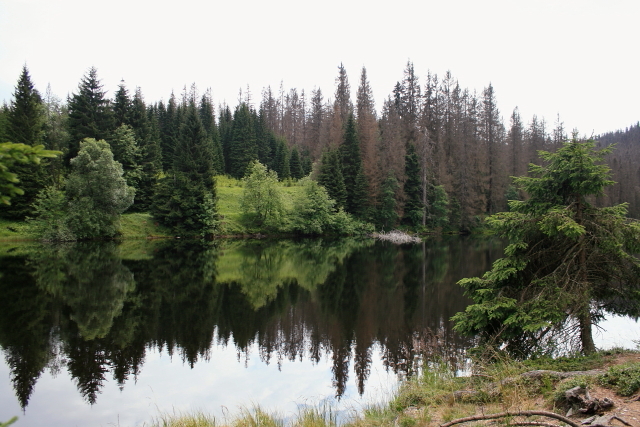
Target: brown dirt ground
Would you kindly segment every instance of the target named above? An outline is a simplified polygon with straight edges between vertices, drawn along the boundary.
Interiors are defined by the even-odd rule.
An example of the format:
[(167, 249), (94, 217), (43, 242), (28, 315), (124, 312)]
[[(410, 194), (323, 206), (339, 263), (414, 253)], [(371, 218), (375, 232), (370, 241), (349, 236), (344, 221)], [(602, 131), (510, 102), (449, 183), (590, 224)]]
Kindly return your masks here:
[[(541, 396), (525, 397), (526, 392), (516, 390), (510, 394), (502, 397), (501, 402), (485, 406), (454, 404), (434, 410), (434, 408), (406, 408), (404, 416), (416, 419), (416, 426), (438, 426), (449, 420), (466, 417), (503, 412), (515, 412), (525, 410), (540, 410), (549, 411), (564, 415), (563, 408), (555, 408), (550, 406), (550, 400)], [(595, 385), (589, 388), (590, 398), (610, 398), (614, 403), (613, 408), (602, 415), (614, 415), (624, 420), (632, 427), (640, 427), (640, 393), (631, 397), (623, 397), (616, 394), (614, 390)], [(626, 353), (614, 356), (604, 364), (603, 370), (610, 366), (632, 362), (640, 362), (640, 353)], [(504, 419), (485, 421), (474, 421), (457, 425), (466, 427), (474, 425), (506, 425)], [(528, 422), (534, 421), (546, 423), (550, 425), (565, 425), (557, 420), (539, 418), (536, 420), (523, 418), (519, 421)], [(579, 423), (588, 418), (590, 415), (579, 414), (569, 417)], [(624, 426), (625, 424), (613, 418), (609, 425), (614, 426)], [(516, 423), (518, 419), (513, 419), (511, 426)]]

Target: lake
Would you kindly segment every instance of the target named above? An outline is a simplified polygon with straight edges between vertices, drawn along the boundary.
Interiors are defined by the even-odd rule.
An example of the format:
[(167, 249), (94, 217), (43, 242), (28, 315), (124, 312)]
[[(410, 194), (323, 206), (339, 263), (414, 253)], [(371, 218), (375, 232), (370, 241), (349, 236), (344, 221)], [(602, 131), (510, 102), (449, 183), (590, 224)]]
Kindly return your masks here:
[[(422, 244), (398, 246), (369, 239), (245, 240), (192, 241), (188, 240), (151, 240), (50, 245), (5, 242), (0, 245), (0, 349), (4, 363), (0, 363), (0, 422), (19, 415), (18, 426), (139, 426), (162, 414), (202, 411), (223, 419), (258, 405), (287, 419), (306, 405), (329, 405), (343, 418), (369, 404), (388, 400), (400, 380), (418, 369), (421, 360), (434, 356), (458, 364), (473, 341), (455, 334), (448, 319), (469, 304), (457, 282), (461, 278), (483, 274), (502, 253), (503, 245), (499, 240), (457, 236), (430, 239)], [(631, 319), (611, 318), (596, 339), (599, 346), (632, 345), (640, 336), (640, 327)]]

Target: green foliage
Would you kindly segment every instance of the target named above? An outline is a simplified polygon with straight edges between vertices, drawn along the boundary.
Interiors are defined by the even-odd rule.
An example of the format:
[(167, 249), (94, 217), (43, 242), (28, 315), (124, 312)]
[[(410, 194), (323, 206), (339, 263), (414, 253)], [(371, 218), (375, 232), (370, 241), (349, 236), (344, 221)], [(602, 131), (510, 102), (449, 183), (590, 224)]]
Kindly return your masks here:
[(15, 166), (19, 164), (39, 164), (42, 158), (51, 158), (62, 153), (50, 150), (45, 150), (43, 145), (31, 146), (20, 143), (5, 142), (0, 144), (0, 203), (7, 205), (10, 204), (10, 199), (25, 192), (17, 185), (20, 181), (16, 173), (12, 172)]
[(113, 237), (118, 233), (120, 214), (128, 208), (133, 202), (135, 191), (132, 187), (128, 187), (124, 179), (121, 165), (114, 160), (108, 144), (104, 141), (97, 141), (93, 139), (86, 139), (81, 144), (78, 156), (70, 161), (73, 169), (66, 182), (66, 191), (64, 192), (53, 187), (46, 188), (38, 196), (34, 205), (35, 216), (33, 223), (41, 238), (45, 240), (65, 241), (79, 239), (87, 239), (101, 237)]
[(292, 218), (292, 229), (302, 234), (322, 234), (333, 227), (333, 209), (336, 202), (329, 197), (327, 190), (317, 182), (307, 177), (300, 181), (303, 188), (303, 193), (295, 202)]
[(342, 171), (342, 166), (339, 152), (336, 150), (331, 150), (323, 153), (321, 161), (318, 179), (318, 183), (325, 188), (330, 198), (335, 201), (335, 210), (346, 205), (347, 193), (344, 179)]
[(273, 169), (277, 172), (279, 179), (285, 179), (291, 177), (290, 169), (289, 154), (289, 150), (287, 146), (286, 140), (283, 138), (276, 137), (276, 149), (275, 154), (274, 165)]
[(66, 154), (67, 161), (77, 156), (81, 141), (88, 137), (97, 140), (104, 140), (109, 138), (114, 128), (113, 116), (109, 100), (105, 96), (106, 92), (102, 90), (102, 85), (97, 75), (97, 69), (93, 66), (81, 80), (77, 92), (68, 99), (68, 108), (69, 112), (67, 125), (70, 141), (69, 150)]
[(291, 226), (292, 230), (298, 233), (311, 235), (328, 234), (341, 234), (345, 235), (373, 233), (373, 227), (371, 224), (360, 222), (341, 208), (336, 212), (334, 209), (335, 201), (329, 197), (327, 190), (315, 181), (307, 177), (299, 181), (303, 187), (303, 193), (295, 202), (293, 211), (291, 215)]
[(396, 193), (399, 189), (399, 185), (395, 177), (391, 174), (389, 174), (383, 183), (381, 189), (380, 202), (380, 206), (377, 212), (377, 225), (383, 229), (391, 230), (396, 224), (398, 220)]
[(302, 162), (298, 151), (296, 147), (292, 147), (289, 164), (291, 176), (295, 180), (303, 178), (306, 174), (304, 172)]
[(161, 224), (177, 233), (189, 235), (199, 235), (204, 236), (209, 235), (217, 229), (218, 219), (215, 192), (215, 185), (213, 181), (208, 187), (203, 183), (191, 180), (184, 173), (174, 172), (173, 174), (160, 180), (157, 186), (151, 210), (152, 217)]
[(350, 114), (346, 124), (344, 141), (340, 148), (342, 171), (346, 193), (344, 208), (348, 212), (360, 218), (364, 217), (367, 210), (368, 201), (367, 192), (367, 184), (363, 169), (359, 139), (357, 133), (355, 120), (352, 113)]
[(441, 228), (447, 226), (449, 218), (449, 199), (443, 185), (438, 186), (432, 186), (431, 190), (428, 195), (429, 204), (427, 212), (427, 219), (426, 226), (433, 228)]
[(232, 127), (230, 131), (231, 136), (228, 145), (228, 153), (226, 165), (228, 173), (232, 176), (239, 179), (245, 176), (245, 173), (250, 162), (258, 159), (258, 147), (255, 133), (254, 118), (254, 114), (246, 103), (242, 103), (235, 110), (232, 123)]
[(43, 144), (45, 133), (45, 110), (40, 93), (36, 90), (31, 80), (26, 64), (23, 69), (14, 92), (12, 101), (7, 116), (8, 122), (7, 137), (10, 141), (34, 146)]
[(137, 189), (142, 176), (142, 172), (138, 163), (139, 159), (139, 151), (134, 132), (130, 125), (122, 124), (114, 132), (112, 137), (109, 141), (114, 160), (118, 162), (122, 165), (123, 172), (123, 176), (129, 186)]
[(35, 234), (45, 241), (73, 241), (78, 238), (70, 228), (68, 222), (68, 201), (64, 192), (53, 187), (48, 187), (39, 193), (34, 204), (34, 217), (29, 220), (33, 228)]
[(599, 377), (599, 381), (602, 385), (613, 386), (620, 395), (625, 396), (633, 396), (640, 388), (640, 363), (635, 362), (612, 366), (607, 371)]
[(241, 206), (243, 213), (252, 217), (258, 225), (275, 226), (279, 225), (284, 212), (284, 208), (281, 194), (278, 187), (278, 176), (275, 171), (267, 170), (267, 167), (256, 161), (254, 161), (248, 165), (247, 175), (243, 180), (244, 188), (241, 201)]
[(118, 232), (120, 214), (126, 210), (134, 201), (135, 189), (128, 186), (123, 176), (122, 166), (114, 160), (108, 144), (104, 141), (97, 141), (93, 139), (85, 139), (80, 145), (79, 155), (71, 160), (72, 171), (66, 182), (66, 196), (68, 201), (67, 224), (77, 238), (82, 239), (101, 237), (114, 237)]
[[(640, 223), (626, 219), (626, 205), (620, 205), (608, 208), (594, 208), (587, 197), (600, 194), (605, 186), (610, 184), (608, 167), (597, 164), (609, 150), (595, 151), (593, 141), (581, 142), (574, 140), (565, 144), (555, 153), (540, 152), (546, 166), (531, 166), (531, 177), (516, 178), (516, 182), (530, 196), (526, 201), (510, 201), (511, 211), (494, 214), (486, 220), (499, 236), (509, 239), (510, 243), (505, 250), (505, 257), (495, 262), (492, 269), (481, 278), (464, 279), (459, 282), (474, 301), (465, 311), (454, 316), (457, 331), (480, 336), (484, 342), (499, 345), (505, 344), (509, 351), (520, 356), (530, 355), (537, 351), (553, 351), (553, 347), (542, 348), (556, 339), (578, 339), (584, 353), (595, 352), (591, 330), (592, 324), (602, 319), (605, 312), (635, 315), (640, 314), (640, 261), (632, 255), (640, 249)], [(576, 325), (580, 336), (571, 335), (572, 325)]]
[(407, 152), (405, 158), (405, 171), (406, 179), (404, 185), (404, 191), (406, 199), (404, 210), (403, 222), (409, 225), (416, 227), (422, 224), (424, 212), (424, 205), (422, 201), (422, 186), (420, 178), (420, 167), (414, 145), (412, 144), (407, 144)]

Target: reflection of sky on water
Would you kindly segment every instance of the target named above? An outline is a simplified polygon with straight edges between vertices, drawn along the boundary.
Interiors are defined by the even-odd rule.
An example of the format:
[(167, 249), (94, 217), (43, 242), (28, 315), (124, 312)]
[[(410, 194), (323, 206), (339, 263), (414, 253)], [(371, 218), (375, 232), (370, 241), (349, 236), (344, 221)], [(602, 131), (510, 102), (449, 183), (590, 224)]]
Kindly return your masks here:
[[(259, 358), (258, 348), (256, 344), (250, 350), (249, 360), (239, 360), (235, 346), (214, 346), (209, 361), (200, 361), (191, 369), (174, 355), (173, 359), (166, 353), (149, 350), (136, 383), (132, 377), (120, 392), (115, 381), (108, 378), (94, 406), (85, 402), (64, 369), (54, 378), (46, 371), (37, 382), (25, 414), (22, 413), (11, 384), (9, 370), (6, 364), (0, 363), (0, 421), (19, 415), (18, 427), (31, 427), (47, 425), (64, 426), (110, 426), (129, 427), (146, 425), (161, 412), (187, 413), (200, 410), (220, 418), (238, 414), (243, 407), (250, 408), (255, 404), (269, 412), (275, 412), (283, 418), (291, 417), (305, 404), (317, 406), (325, 400), (334, 404), (330, 355), (321, 359), (319, 364), (313, 364), (309, 359), (283, 360), (279, 371), (277, 361), (265, 365)], [(350, 377), (345, 395), (337, 405), (338, 409), (347, 412), (360, 409), (368, 402), (378, 402), (387, 399), (396, 383), (395, 375), (386, 371), (382, 365), (379, 346), (373, 346), (371, 372), (364, 397), (358, 396), (353, 364), (350, 365)]]
[[(149, 351), (136, 383), (131, 378), (120, 392), (114, 380), (107, 381), (95, 405), (91, 406), (85, 402), (64, 369), (54, 378), (46, 371), (39, 379), (26, 411), (23, 415), (11, 385), (8, 367), (0, 363), (0, 422), (18, 414), (20, 427), (48, 425), (65, 426), (140, 426), (149, 422), (161, 412), (191, 412), (201, 410), (221, 418), (238, 414), (243, 406), (250, 408), (255, 404), (284, 418), (292, 417), (304, 405), (319, 405), (325, 400), (334, 404), (330, 355), (325, 356), (317, 365), (306, 359), (282, 360), (280, 370), (276, 359), (267, 365), (260, 361), (258, 349), (255, 344), (250, 350), (248, 359), (239, 359), (235, 346), (214, 347), (209, 361), (199, 361), (192, 370), (176, 356), (172, 358), (165, 352)], [(348, 385), (344, 398), (336, 405), (344, 413), (360, 409), (367, 403), (387, 400), (397, 382), (395, 375), (386, 372), (381, 362), (380, 349), (377, 345), (372, 355), (371, 372), (364, 397), (358, 397), (352, 363)], [(594, 337), (599, 348), (623, 347), (636, 348), (634, 341), (640, 340), (640, 324), (631, 318), (613, 317), (601, 324)]]
[(619, 316), (611, 316), (599, 325), (594, 331), (594, 340), (597, 348), (608, 349), (615, 347), (620, 347), (634, 349), (637, 347), (636, 341), (640, 341), (640, 324), (632, 318)]

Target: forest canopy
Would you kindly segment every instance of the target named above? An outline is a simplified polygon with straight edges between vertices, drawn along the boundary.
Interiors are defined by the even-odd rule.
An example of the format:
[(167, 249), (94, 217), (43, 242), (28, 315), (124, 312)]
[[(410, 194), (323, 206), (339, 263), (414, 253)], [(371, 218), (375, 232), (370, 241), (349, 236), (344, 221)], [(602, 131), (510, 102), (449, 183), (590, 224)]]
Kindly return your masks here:
[[(377, 108), (364, 66), (354, 91), (344, 65), (338, 66), (335, 89), (329, 95), (320, 90), (263, 88), (259, 99), (246, 90), (236, 106), (214, 104), (211, 90), (201, 91), (194, 84), (163, 100), (148, 102), (139, 87), (130, 90), (123, 80), (112, 95), (102, 85), (96, 68), (90, 68), (66, 100), (59, 99), (48, 89), (44, 97), (34, 86), (25, 65), (14, 90), (14, 99), (0, 108), (0, 141), (10, 141), (62, 152), (62, 156), (22, 170), (24, 195), (0, 209), (1, 217), (20, 219), (34, 214), (33, 203), (44, 188), (62, 188), (84, 138), (106, 141), (115, 161), (121, 165), (126, 184), (135, 189), (135, 199), (128, 211), (150, 211), (160, 222), (184, 231), (200, 234), (217, 230), (215, 175), (226, 175), (242, 180), (256, 161), (275, 173), (281, 182), (294, 182), (307, 175), (324, 187), (333, 203), (332, 210), (387, 229), (401, 225), (417, 230), (441, 229), (468, 232), (481, 225), (484, 216), (508, 210), (508, 201), (521, 199), (524, 194), (513, 185), (510, 177), (523, 175), (539, 150), (556, 151), (569, 138), (560, 117), (551, 125), (536, 115), (525, 121), (515, 108), (506, 124), (498, 105), (496, 89), (490, 84), (480, 91), (463, 87), (449, 71), (441, 76), (429, 72), (421, 79), (410, 60), (381, 107)], [(640, 171), (637, 164), (640, 136), (637, 124), (624, 131), (603, 135), (602, 146), (621, 141), (619, 148), (607, 158), (617, 183), (598, 197), (597, 205), (628, 202), (631, 217), (640, 217)]]

